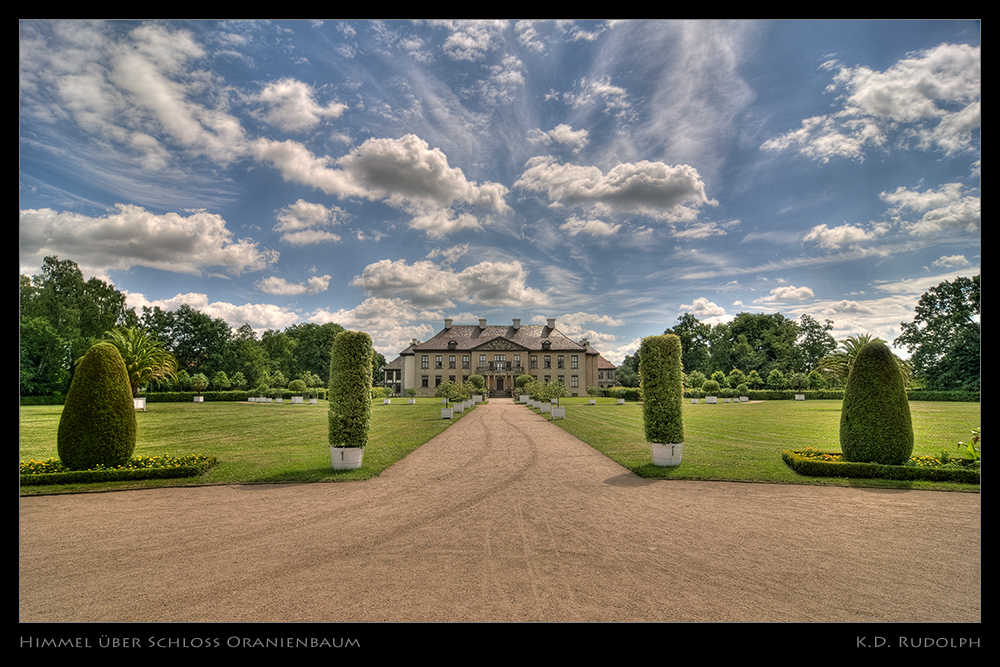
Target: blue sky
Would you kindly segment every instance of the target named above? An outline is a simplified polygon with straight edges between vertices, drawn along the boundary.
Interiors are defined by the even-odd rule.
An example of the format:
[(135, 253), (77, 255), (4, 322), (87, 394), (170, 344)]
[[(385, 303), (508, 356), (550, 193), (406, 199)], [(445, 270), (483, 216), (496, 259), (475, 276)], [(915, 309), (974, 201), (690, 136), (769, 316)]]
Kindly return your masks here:
[(861, 331), (893, 340), (923, 292), (942, 281), (980, 272), (980, 25), (978, 21), (306, 21), (20, 21), (19, 272), (36, 274), (46, 254), (68, 259), (127, 293), (129, 306), (158, 305), (170, 311), (185, 303), (235, 326), (280, 330), (297, 322), (332, 322), (371, 333), (377, 350), (391, 360), (412, 338), (427, 339), (450, 317), (458, 323), (542, 322), (554, 317), (563, 333), (588, 340), (614, 362), (635, 351), (642, 336), (661, 333), (687, 311), (714, 325), (746, 311), (832, 319), (837, 339)]

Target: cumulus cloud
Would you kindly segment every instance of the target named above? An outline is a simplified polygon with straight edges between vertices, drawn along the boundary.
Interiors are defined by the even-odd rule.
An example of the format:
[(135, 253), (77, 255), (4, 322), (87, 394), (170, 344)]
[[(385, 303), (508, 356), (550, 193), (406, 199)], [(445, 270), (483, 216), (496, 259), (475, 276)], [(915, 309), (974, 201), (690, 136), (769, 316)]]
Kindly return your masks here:
[(346, 104), (331, 102), (324, 106), (317, 102), (312, 86), (291, 78), (285, 78), (266, 85), (256, 98), (264, 107), (258, 114), (264, 121), (274, 126), (287, 131), (299, 131), (311, 129), (324, 120), (339, 118), (347, 108)]
[(765, 297), (755, 300), (755, 303), (771, 303), (800, 301), (807, 298), (812, 298), (814, 294), (811, 288), (805, 287), (783, 286), (774, 289)]
[(884, 146), (894, 139), (902, 145), (952, 154), (973, 148), (976, 133), (981, 126), (981, 56), (979, 48), (963, 44), (942, 44), (934, 48), (915, 53), (884, 71), (877, 71), (863, 66), (842, 68), (835, 62), (826, 63), (824, 67), (836, 71), (827, 91), (837, 93), (842, 108), (832, 114), (805, 119), (798, 129), (764, 143), (762, 149), (776, 151), (793, 149), (822, 163), (838, 156), (862, 161), (867, 150)]
[(71, 256), (81, 266), (96, 270), (128, 268), (142, 266), (178, 273), (201, 274), (209, 269), (220, 270), (238, 275), (247, 272), (263, 270), (278, 260), (279, 252), (260, 248), (257, 243), (247, 239), (236, 239), (221, 216), (204, 211), (193, 211), (183, 215), (176, 213), (155, 214), (139, 206), (119, 204), (106, 215), (95, 217), (69, 212), (60, 212), (50, 209), (24, 210), (20, 211), (20, 247), (22, 262), (40, 262), (45, 255)]
[(825, 248), (833, 249), (873, 239), (880, 234), (880, 230), (876, 229), (870, 231), (854, 225), (847, 224), (831, 228), (824, 223), (813, 227), (803, 238), (804, 241), (814, 242)]
[(933, 266), (947, 268), (961, 268), (971, 265), (970, 261), (963, 255), (953, 255), (951, 256), (942, 256), (933, 262)]
[(547, 131), (536, 130), (533, 135), (533, 139), (542, 144), (557, 144), (569, 148), (573, 153), (577, 153), (585, 147), (589, 142), (589, 133), (586, 129), (574, 130), (569, 124), (560, 124), (551, 130)]
[(280, 295), (288, 295), (315, 294), (327, 291), (331, 278), (330, 274), (322, 276), (314, 276), (302, 283), (291, 283), (282, 278), (272, 276), (257, 282), (256, 286), (260, 291), (271, 294)]
[(273, 228), (281, 234), (281, 240), (298, 245), (309, 244), (326, 241), (339, 241), (341, 237), (327, 229), (337, 225), (344, 214), (339, 207), (329, 207), (299, 199), (294, 203), (281, 209), (277, 215), (278, 224)]
[(461, 169), (450, 166), (443, 152), (414, 135), (409, 134), (399, 139), (370, 139), (337, 160), (327, 157), (317, 157), (299, 143), (290, 141), (279, 142), (262, 139), (254, 143), (254, 153), (257, 158), (275, 166), (286, 180), (315, 187), (328, 194), (346, 198), (361, 198), (382, 202), (413, 215), (411, 225), (433, 236), (440, 236), (459, 229), (480, 227), (484, 222), (464, 208), (473, 207), (491, 212), (507, 211), (505, 199), (508, 189), (497, 183), (478, 184), (467, 179)]
[(430, 24), (448, 29), (449, 33), (443, 43), (443, 51), (450, 59), (462, 61), (472, 61), (477, 60), (501, 45), (508, 25), (508, 21), (496, 20), (435, 20)]
[(690, 313), (701, 321), (713, 324), (726, 321), (728, 316), (724, 308), (711, 301), (704, 297), (695, 298), (691, 304), (682, 304), (679, 311)]
[(141, 312), (142, 307), (159, 307), (165, 311), (175, 311), (185, 304), (213, 318), (221, 318), (235, 330), (245, 323), (258, 332), (268, 329), (280, 330), (302, 321), (302, 314), (277, 305), (264, 303), (258, 304), (248, 303), (239, 305), (221, 301), (211, 301), (206, 293), (181, 293), (169, 298), (149, 300), (141, 293), (126, 293), (127, 306)]
[(482, 262), (457, 271), (426, 260), (409, 263), (405, 260), (382, 260), (365, 267), (361, 274), (352, 280), (351, 285), (363, 290), (367, 295), (384, 298), (403, 298), (421, 308), (454, 308), (457, 301), (475, 304), (528, 307), (548, 303), (543, 293), (526, 285), (528, 271), (518, 262)]
[(691, 221), (697, 216), (700, 207), (718, 203), (706, 197), (704, 185), (696, 169), (687, 165), (667, 165), (661, 162), (644, 161), (617, 165), (605, 173), (595, 166), (581, 166), (559, 163), (551, 156), (539, 156), (529, 160), (524, 171), (514, 185), (528, 191), (545, 193), (554, 205), (593, 207), (598, 214), (638, 213), (670, 221)]
[[(892, 205), (889, 214), (904, 225), (911, 233), (919, 235), (930, 235), (945, 232), (960, 232), (978, 233), (981, 226), (980, 198), (969, 193), (963, 185), (958, 183), (944, 184), (940, 189), (920, 192), (901, 187), (892, 192), (883, 192), (879, 197)], [(909, 213), (922, 214), (919, 219), (911, 220), (906, 218)]]
[(601, 220), (593, 219), (582, 220), (575, 217), (571, 217), (560, 225), (560, 229), (567, 233), (571, 237), (579, 234), (583, 234), (596, 237), (603, 236), (612, 236), (619, 231), (621, 225), (609, 223)]

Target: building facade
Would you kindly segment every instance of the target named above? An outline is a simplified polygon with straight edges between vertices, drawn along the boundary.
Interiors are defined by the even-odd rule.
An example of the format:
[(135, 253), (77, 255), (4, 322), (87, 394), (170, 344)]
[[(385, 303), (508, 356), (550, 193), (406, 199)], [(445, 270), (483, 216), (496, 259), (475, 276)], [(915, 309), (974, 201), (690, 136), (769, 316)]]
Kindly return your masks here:
[(406, 394), (412, 387), (418, 396), (431, 396), (443, 381), (464, 382), (473, 374), (483, 375), (489, 395), (512, 395), (515, 379), (521, 375), (529, 375), (539, 382), (562, 382), (570, 396), (585, 395), (587, 388), (606, 384), (607, 380), (599, 381), (600, 373), (607, 375), (609, 363), (586, 341), (574, 341), (557, 330), (554, 319), (549, 319), (545, 325), (522, 325), (518, 318), (508, 325), (488, 325), (486, 319), (480, 319), (478, 325), (455, 325), (451, 319), (445, 319), (443, 328), (426, 342), (414, 341), (385, 367), (385, 386), (395, 395)]

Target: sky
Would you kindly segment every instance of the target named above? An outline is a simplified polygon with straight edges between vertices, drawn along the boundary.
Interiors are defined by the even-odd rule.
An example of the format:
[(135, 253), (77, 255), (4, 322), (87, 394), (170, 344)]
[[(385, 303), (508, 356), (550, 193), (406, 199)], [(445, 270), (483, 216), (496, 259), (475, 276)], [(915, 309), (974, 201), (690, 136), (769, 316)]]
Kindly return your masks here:
[(980, 272), (981, 25), (969, 20), (647, 21), (384, 20), (344, 21), (21, 21), (19, 28), (19, 273), (36, 275), (48, 254), (77, 262), (86, 277), (103, 278), (127, 295), (128, 307), (192, 308), (261, 333), (305, 322), (332, 322), (371, 334), (376, 350), (391, 360), (413, 339), (426, 340), (450, 318), (458, 324), (556, 321), (561, 332), (590, 343), (616, 364), (637, 350), (641, 337), (663, 333), (687, 312), (712, 325), (746, 312), (831, 320), (835, 339), (867, 332), (891, 342), (930, 286)]

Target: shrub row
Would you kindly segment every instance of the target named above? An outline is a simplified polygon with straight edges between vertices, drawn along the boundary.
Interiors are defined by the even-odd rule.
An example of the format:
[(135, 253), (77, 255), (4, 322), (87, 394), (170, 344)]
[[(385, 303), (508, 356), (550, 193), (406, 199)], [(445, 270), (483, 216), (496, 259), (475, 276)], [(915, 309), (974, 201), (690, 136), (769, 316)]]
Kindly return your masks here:
[(20, 485), (27, 486), (57, 484), (88, 483), (153, 479), (165, 479), (182, 478), (199, 476), (217, 464), (216, 457), (199, 457), (197, 461), (170, 467), (124, 468), (89, 470), (69, 470), (62, 472), (51, 472), (20, 475)]
[(852, 478), (874, 478), (907, 481), (929, 481), (980, 484), (980, 471), (978, 467), (947, 466), (943, 467), (926, 467), (902, 465), (886, 465), (870, 463), (819, 460), (803, 451), (787, 450), (782, 453), (783, 462), (799, 474), (810, 476)]

